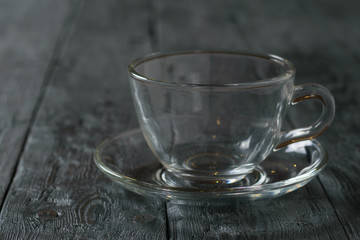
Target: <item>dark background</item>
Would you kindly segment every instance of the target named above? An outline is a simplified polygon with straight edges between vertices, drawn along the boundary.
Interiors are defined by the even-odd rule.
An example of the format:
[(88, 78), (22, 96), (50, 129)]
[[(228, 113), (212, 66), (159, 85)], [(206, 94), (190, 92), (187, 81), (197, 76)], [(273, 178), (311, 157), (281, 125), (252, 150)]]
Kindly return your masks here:
[[(171, 1), (161, 0), (85, 0), (20, 0), (16, 1), (0, 0), (0, 239), (259, 239), (360, 239), (360, 110), (360, 2), (353, 0), (238, 1), (198, 0)], [(93, 149), (107, 137), (138, 126), (131, 100), (126, 69), (129, 62), (135, 58), (156, 51), (171, 51), (184, 49), (213, 49), (253, 51), (277, 54), (292, 61), (297, 69), (297, 83), (313, 82), (326, 86), (335, 96), (337, 107), (336, 117), (332, 125), (320, 139), (329, 152), (329, 165), (317, 178), (304, 188), (275, 200), (225, 206), (187, 206), (161, 202), (154, 199), (142, 197), (124, 190), (108, 179), (97, 169), (92, 160)], [(317, 118), (319, 108), (314, 102), (298, 106), (289, 115), (295, 125), (303, 125)]]

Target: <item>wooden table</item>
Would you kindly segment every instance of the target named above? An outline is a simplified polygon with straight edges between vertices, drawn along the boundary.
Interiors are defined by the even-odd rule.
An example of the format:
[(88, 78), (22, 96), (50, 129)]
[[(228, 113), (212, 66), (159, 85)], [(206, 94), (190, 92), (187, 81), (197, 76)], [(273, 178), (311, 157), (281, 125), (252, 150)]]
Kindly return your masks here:
[[(12, 1), (0, 0), (0, 239), (7, 239), (360, 239), (360, 6), (360, 2), (355, 0), (234, 1), (198, 0), (171, 1), (161, 0), (108, 0), (104, 1), (90, 0), (22, 0)], [(275, 200), (225, 206), (194, 206), (178, 205), (140, 196), (125, 190), (104, 176), (93, 163), (92, 154), (96, 146), (105, 138), (138, 126), (132, 103), (127, 76), (127, 64), (135, 58), (154, 51), (170, 51), (184, 49), (215, 49), (269, 52), (288, 58), (297, 66), (297, 83), (311, 82), (324, 84), (336, 97), (337, 114), (332, 127), (319, 139), (329, 151), (329, 163), (326, 169), (306, 187)], [(318, 106), (314, 103), (297, 106), (293, 124), (315, 120)]]

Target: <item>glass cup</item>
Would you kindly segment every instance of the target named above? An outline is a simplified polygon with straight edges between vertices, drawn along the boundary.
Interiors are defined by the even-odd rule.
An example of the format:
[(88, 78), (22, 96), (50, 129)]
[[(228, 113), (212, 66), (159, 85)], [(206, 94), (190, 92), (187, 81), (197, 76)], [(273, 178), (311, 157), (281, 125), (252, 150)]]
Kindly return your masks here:
[[(209, 51), (194, 51), (190, 52), (166, 53), (156, 53), (135, 60), (129, 66), (130, 85), (141, 130), (151, 150), (172, 177), (161, 178), (165, 183), (171, 179), (178, 179), (196, 187), (202, 184), (234, 184), (253, 171), (271, 152), (295, 142), (311, 139), (324, 132), (333, 120), (335, 112), (335, 105), (333, 97), (327, 89), (317, 84), (307, 84), (294, 86), (295, 68), (288, 60), (274, 55), (263, 55), (248, 53)], [(322, 104), (322, 111), (318, 120), (310, 126), (285, 132), (281, 131), (282, 123), (288, 107), (307, 99), (318, 99)]]

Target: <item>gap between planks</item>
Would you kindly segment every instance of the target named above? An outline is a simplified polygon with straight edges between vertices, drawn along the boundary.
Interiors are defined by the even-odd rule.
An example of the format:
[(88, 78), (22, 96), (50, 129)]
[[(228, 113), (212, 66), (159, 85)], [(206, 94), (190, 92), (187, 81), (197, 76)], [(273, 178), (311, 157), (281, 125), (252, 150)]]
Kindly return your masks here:
[(70, 38), (75, 21), (82, 4), (83, 0), (73, 1), (73, 2), (69, 7), (67, 16), (65, 17), (59, 33), (59, 36), (56, 41), (53, 52), (50, 59), (44, 75), (44, 79), (41, 85), (39, 94), (35, 103), (35, 105), (31, 115), (29, 123), (26, 129), (24, 138), (21, 144), (20, 150), (16, 158), (16, 162), (13, 170), (11, 174), (11, 178), (9, 183), (5, 190), (4, 195), (0, 204), (0, 215), (2, 211), (5, 201), (13, 183), (18, 167), (26, 146), (27, 142), (41, 105), (44, 99), (45, 94), (48, 87), (51, 81), (53, 75), (58, 64), (63, 51), (65, 49), (68, 42)]

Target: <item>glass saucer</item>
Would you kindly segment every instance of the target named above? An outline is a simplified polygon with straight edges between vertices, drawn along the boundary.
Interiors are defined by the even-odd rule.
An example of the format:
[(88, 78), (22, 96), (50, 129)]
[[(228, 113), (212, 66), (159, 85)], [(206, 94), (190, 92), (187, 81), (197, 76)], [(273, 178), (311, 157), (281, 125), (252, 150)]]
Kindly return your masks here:
[(145, 195), (162, 198), (162, 199), (188, 203), (192, 201), (198, 202), (204, 201), (208, 202), (217, 201), (222, 201), (230, 199), (241, 200), (245, 200), (268, 199), (278, 197), (302, 187), (314, 178), (325, 166), (327, 162), (327, 156), (326, 152), (320, 143), (314, 139), (291, 144), (278, 151), (274, 152), (265, 160), (260, 165), (249, 178), (255, 178), (259, 175), (263, 179), (260, 181), (255, 181), (255, 185), (238, 184), (227, 187), (217, 187), (216, 185), (212, 188), (200, 188), (180, 187), (167, 185), (158, 180), (160, 175), (165, 171), (162, 166), (155, 157), (149, 148), (140, 130), (134, 129), (125, 132), (112, 139), (106, 140), (97, 147), (94, 156), (94, 160), (99, 169), (113, 180), (129, 190)]

